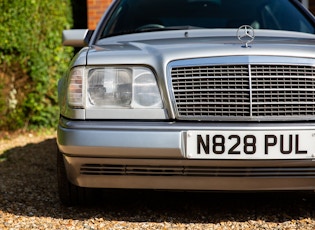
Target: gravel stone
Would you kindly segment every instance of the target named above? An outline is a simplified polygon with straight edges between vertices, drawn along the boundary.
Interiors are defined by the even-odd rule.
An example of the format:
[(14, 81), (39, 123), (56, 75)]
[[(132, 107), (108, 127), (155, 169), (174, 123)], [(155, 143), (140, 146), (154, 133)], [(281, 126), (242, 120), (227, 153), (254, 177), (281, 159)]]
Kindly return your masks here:
[(73, 207), (64, 207), (58, 201), (55, 161), (56, 144), (55, 133), (0, 133), (0, 229), (6, 230), (27, 229), (71, 229), (95, 230), (138, 229), (182, 230), (189, 229), (196, 230), (200, 229), (221, 230), (239, 229), (250, 230), (254, 229), (293, 230), (315, 230), (315, 201), (313, 193), (297, 192), (234, 193), (184, 192), (148, 191), (126, 190), (102, 190), (99, 197), (93, 200), (88, 205)]

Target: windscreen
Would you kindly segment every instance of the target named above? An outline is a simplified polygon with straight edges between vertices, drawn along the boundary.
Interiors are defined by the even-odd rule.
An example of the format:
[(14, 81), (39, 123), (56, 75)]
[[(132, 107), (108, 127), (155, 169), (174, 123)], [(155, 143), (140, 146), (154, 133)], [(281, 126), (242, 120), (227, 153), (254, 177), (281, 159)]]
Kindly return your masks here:
[(289, 0), (121, 0), (112, 13), (105, 26), (101, 37), (105, 37), (117, 35), (133, 33), (185, 27), (194, 28), (238, 28), (243, 25), (249, 25), (256, 29), (267, 29), (293, 31), (309, 33), (314, 34), (314, 27), (311, 21)]

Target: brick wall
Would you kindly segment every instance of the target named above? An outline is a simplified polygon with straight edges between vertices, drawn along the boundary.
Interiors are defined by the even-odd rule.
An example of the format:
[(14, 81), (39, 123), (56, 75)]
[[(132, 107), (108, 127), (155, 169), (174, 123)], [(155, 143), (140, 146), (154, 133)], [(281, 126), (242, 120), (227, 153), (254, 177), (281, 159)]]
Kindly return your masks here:
[(101, 17), (112, 1), (113, 0), (87, 0), (88, 25), (88, 29), (93, 30), (94, 30)]
[(309, 0), (309, 9), (315, 16), (315, 0)]

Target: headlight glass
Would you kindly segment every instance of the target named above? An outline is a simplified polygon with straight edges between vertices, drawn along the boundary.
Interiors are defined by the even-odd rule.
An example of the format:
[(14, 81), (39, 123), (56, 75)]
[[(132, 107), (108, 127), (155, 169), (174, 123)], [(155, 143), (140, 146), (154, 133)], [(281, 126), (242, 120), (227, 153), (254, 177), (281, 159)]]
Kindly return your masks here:
[(162, 107), (162, 103), (160, 93), (158, 88), (157, 85), (155, 77), (152, 73), (151, 71), (140, 70), (138, 74), (136, 74), (136, 76), (134, 80), (134, 106), (137, 107), (153, 107), (160, 108)]
[(89, 71), (88, 84), (88, 90), (89, 101), (90, 105), (95, 106), (119, 106), (126, 107), (130, 106), (132, 99), (132, 72), (128, 69), (106, 68), (101, 69), (93, 69)]
[(112, 108), (162, 108), (162, 102), (161, 97), (155, 76), (151, 70), (145, 67), (107, 67), (99, 68), (95, 67), (88, 70), (87, 89), (87, 107)]

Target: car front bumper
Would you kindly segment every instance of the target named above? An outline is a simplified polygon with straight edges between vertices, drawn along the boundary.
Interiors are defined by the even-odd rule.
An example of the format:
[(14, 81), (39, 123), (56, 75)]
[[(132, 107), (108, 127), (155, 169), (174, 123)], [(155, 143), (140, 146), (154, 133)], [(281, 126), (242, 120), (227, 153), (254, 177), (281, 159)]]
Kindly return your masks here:
[(234, 160), (225, 159), (207, 160), (187, 159), (186, 154), (186, 133), (190, 130), (205, 130), (209, 131), (226, 130), (244, 131), (261, 130), (315, 130), (315, 124), (311, 123), (221, 123), (176, 122), (98, 121), (74, 121), (61, 118), (59, 123), (57, 141), (59, 149), (63, 154), (68, 178), (71, 183), (83, 187), (108, 188), (166, 189), (198, 190), (315, 190), (315, 163), (314, 158), (305, 159), (245, 160), (240, 159)]

